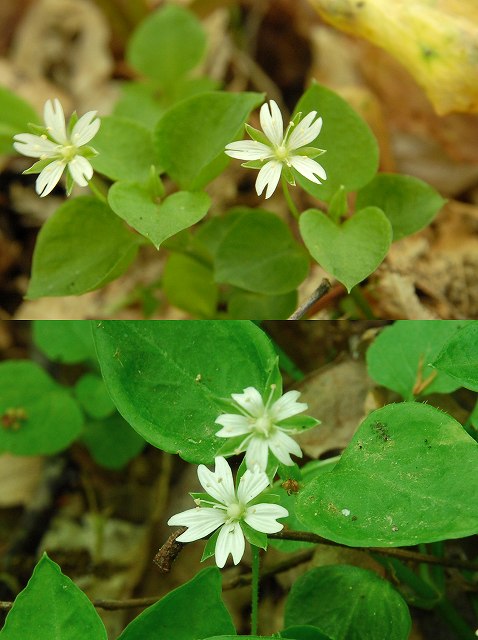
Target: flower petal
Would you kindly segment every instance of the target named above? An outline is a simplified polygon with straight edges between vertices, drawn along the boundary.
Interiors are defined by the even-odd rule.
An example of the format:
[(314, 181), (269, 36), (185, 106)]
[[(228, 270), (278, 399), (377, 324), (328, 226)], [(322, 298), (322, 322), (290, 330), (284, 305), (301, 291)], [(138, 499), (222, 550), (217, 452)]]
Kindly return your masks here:
[(291, 165), (300, 173), (305, 177), (313, 182), (320, 184), (322, 182), (316, 177), (315, 173), (323, 180), (327, 179), (326, 173), (323, 167), (319, 163), (312, 159), (304, 156), (297, 156), (291, 156), (289, 160)]
[(78, 185), (83, 187), (88, 185), (88, 180), (90, 180), (93, 174), (93, 169), (90, 163), (87, 159), (80, 155), (76, 155), (68, 164), (68, 168), (70, 172), (73, 179)]
[(13, 137), (15, 141), (13, 145), (18, 152), (24, 155), (37, 158), (57, 156), (58, 152), (58, 145), (45, 137), (46, 138), (31, 134), (26, 133), (22, 134), (18, 134)]
[(259, 471), (257, 468), (254, 470), (247, 469), (241, 478), (239, 484), (237, 495), (240, 502), (245, 505), (260, 494), (269, 484), (269, 480), (266, 474), (262, 471)]
[(214, 435), (218, 437), (233, 437), (246, 434), (251, 431), (251, 424), (247, 417), (236, 414), (223, 414), (216, 419), (215, 423), (222, 425), (224, 427)]
[(257, 465), (261, 471), (265, 471), (267, 466), (268, 454), (268, 441), (262, 437), (252, 437), (246, 451), (246, 464), (248, 469), (254, 469)]
[(177, 540), (181, 542), (190, 542), (204, 537), (216, 529), (225, 522), (227, 516), (224, 510), (205, 507), (197, 507), (177, 514), (171, 517), (168, 521), (168, 525), (187, 526), (188, 530), (179, 536)]
[(268, 440), (269, 447), (277, 459), (285, 465), (290, 466), (294, 464), (294, 463), (290, 456), (290, 453), (302, 458), (302, 452), (297, 442), (281, 430), (277, 430)]
[(288, 148), (291, 150), (297, 149), (308, 144), (317, 138), (321, 130), (323, 122), (321, 116), (312, 124), (313, 120), (317, 114), (317, 111), (312, 111), (303, 118), (292, 131), (288, 141)]
[(264, 403), (261, 394), (253, 387), (247, 387), (242, 394), (232, 394), (233, 401), (253, 417), (258, 417), (264, 414)]
[(76, 123), (73, 128), (71, 136), (71, 143), (78, 147), (83, 145), (90, 141), (95, 136), (99, 129), (100, 125), (100, 119), (95, 117), (98, 111), (89, 111), (82, 116)]
[(282, 167), (282, 163), (277, 160), (273, 160), (266, 163), (260, 170), (255, 185), (257, 194), (260, 196), (267, 184), (267, 189), (265, 197), (267, 199), (272, 195), (276, 188), (280, 178)]
[(56, 160), (44, 168), (38, 176), (36, 182), (36, 192), (42, 197), (46, 196), (52, 191), (59, 181), (64, 170), (65, 166), (64, 161)]
[(308, 406), (306, 403), (300, 403), (296, 402), (300, 395), (300, 391), (293, 390), (286, 393), (277, 400), (270, 408), (269, 412), (274, 422), (278, 422), (307, 410)]
[(264, 160), (273, 155), (271, 147), (259, 142), (251, 140), (245, 140), (243, 141), (239, 141), (228, 144), (225, 149), (225, 153), (229, 156), (237, 159), (246, 160)]
[(216, 564), (221, 568), (225, 565), (228, 555), (232, 554), (234, 564), (238, 564), (242, 558), (245, 548), (245, 541), (243, 532), (238, 522), (232, 522), (234, 523), (225, 524), (220, 530), (216, 544), (215, 553)]
[(44, 120), (51, 137), (59, 143), (64, 144), (68, 143), (66, 132), (65, 118), (62, 106), (59, 100), (55, 98), (53, 104), (51, 100), (47, 100), (44, 106)]
[(199, 465), (198, 470), (198, 478), (205, 491), (218, 501), (227, 506), (236, 501), (234, 484), (231, 469), (224, 457), (215, 457), (215, 472), (210, 471), (205, 465)]
[(260, 120), (261, 126), (268, 139), (275, 145), (281, 145), (283, 140), (283, 121), (281, 113), (277, 104), (274, 100), (270, 100), (269, 105), (265, 102), (262, 106), (260, 112)]
[(283, 529), (283, 524), (276, 522), (276, 519), (285, 517), (289, 515), (288, 511), (282, 506), (270, 503), (262, 503), (248, 507), (244, 519), (246, 523), (256, 530), (265, 533), (275, 533)]

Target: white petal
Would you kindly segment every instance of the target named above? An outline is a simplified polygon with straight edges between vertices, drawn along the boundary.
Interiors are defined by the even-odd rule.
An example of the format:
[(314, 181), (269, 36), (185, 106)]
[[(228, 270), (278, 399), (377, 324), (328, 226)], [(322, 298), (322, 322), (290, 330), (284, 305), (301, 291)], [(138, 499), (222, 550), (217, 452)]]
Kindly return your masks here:
[(68, 168), (70, 172), (73, 179), (78, 185), (83, 187), (88, 185), (88, 180), (90, 180), (93, 174), (93, 169), (90, 163), (87, 159), (82, 156), (76, 155), (68, 164)]
[(264, 404), (261, 394), (253, 387), (247, 387), (242, 394), (231, 394), (234, 401), (249, 414), (254, 417), (260, 417), (264, 411)]
[(260, 196), (267, 184), (267, 189), (265, 197), (267, 199), (272, 195), (276, 188), (280, 178), (282, 167), (282, 163), (276, 160), (273, 160), (266, 163), (260, 170), (255, 185), (257, 194)]
[(283, 529), (283, 524), (277, 523), (275, 519), (285, 517), (289, 515), (288, 511), (280, 505), (265, 503), (250, 506), (247, 510), (244, 519), (246, 523), (256, 530), (265, 533), (275, 533)]
[(68, 141), (66, 133), (65, 119), (62, 106), (59, 100), (56, 97), (53, 104), (51, 100), (47, 100), (44, 107), (44, 120), (47, 128), (52, 138), (62, 144), (66, 144)]
[(210, 471), (205, 465), (199, 465), (198, 470), (198, 477), (201, 484), (207, 493), (220, 502), (225, 505), (229, 505), (236, 500), (232, 472), (228, 463), (223, 457), (215, 457), (215, 472)]
[(242, 504), (246, 504), (259, 495), (269, 484), (269, 479), (265, 473), (256, 469), (252, 471), (248, 468), (240, 480), (237, 494), (239, 500)]
[(225, 565), (228, 555), (232, 554), (233, 560), (236, 565), (240, 562), (244, 553), (245, 545), (244, 535), (238, 522), (234, 522), (229, 524), (225, 524), (220, 530), (216, 544), (215, 553), (216, 564), (221, 568)]
[(257, 141), (251, 140), (240, 141), (231, 143), (226, 146), (225, 153), (231, 157), (243, 160), (264, 160), (269, 157), (272, 157), (273, 153), (272, 149), (268, 146)]
[(257, 465), (261, 471), (265, 471), (267, 466), (268, 452), (268, 446), (267, 441), (262, 437), (253, 437), (250, 442), (247, 448), (245, 457), (246, 463), (248, 469), (254, 469)]
[(320, 116), (312, 125), (311, 123), (317, 114), (316, 110), (308, 114), (299, 122), (290, 135), (288, 142), (289, 149), (293, 150), (307, 145), (317, 138), (321, 130), (323, 121)]
[(87, 143), (95, 136), (99, 129), (100, 125), (100, 119), (98, 118), (94, 119), (98, 111), (89, 111), (82, 116), (76, 123), (73, 128), (71, 136), (71, 141), (76, 147), (81, 146)]
[(225, 511), (219, 509), (196, 507), (196, 508), (184, 511), (171, 517), (168, 521), (168, 525), (185, 526), (189, 529), (176, 539), (181, 542), (189, 542), (200, 539), (209, 534), (225, 522), (227, 516)]
[(288, 466), (290, 466), (294, 464), (289, 454), (291, 453), (299, 457), (302, 457), (302, 452), (297, 442), (281, 430), (277, 430), (268, 440), (269, 446), (272, 452), (279, 461)]
[(20, 153), (27, 156), (39, 158), (43, 156), (46, 157), (51, 157), (57, 155), (59, 146), (50, 140), (31, 134), (25, 133), (23, 134), (18, 134), (14, 136), (14, 148)]
[(275, 145), (281, 145), (283, 138), (283, 121), (281, 113), (277, 104), (274, 100), (270, 100), (269, 105), (265, 102), (262, 106), (260, 112), (260, 120), (261, 126), (268, 139)]
[(46, 196), (52, 191), (59, 181), (65, 167), (64, 161), (56, 160), (45, 167), (38, 176), (36, 183), (36, 192), (42, 197)]
[(269, 411), (274, 422), (277, 422), (293, 416), (307, 410), (308, 406), (306, 403), (298, 403), (296, 401), (300, 395), (300, 391), (292, 390), (280, 397), (272, 406)]
[(320, 184), (320, 180), (313, 174), (316, 174), (325, 181), (327, 177), (325, 170), (319, 163), (312, 159), (305, 156), (297, 156), (291, 156), (289, 160), (292, 166), (305, 177), (313, 182)]
[(251, 431), (251, 425), (249, 420), (244, 416), (236, 414), (225, 414), (218, 417), (215, 421), (215, 423), (222, 425), (223, 429), (214, 434), (219, 437), (233, 437), (246, 434)]

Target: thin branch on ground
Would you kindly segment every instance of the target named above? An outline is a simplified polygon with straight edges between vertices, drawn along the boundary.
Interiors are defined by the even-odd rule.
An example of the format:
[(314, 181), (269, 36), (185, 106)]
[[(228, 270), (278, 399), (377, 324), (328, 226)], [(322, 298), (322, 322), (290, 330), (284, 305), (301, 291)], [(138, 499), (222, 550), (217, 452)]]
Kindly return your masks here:
[(329, 280), (324, 278), (317, 289), (314, 292), (287, 320), (298, 320), (304, 317), (314, 304), (328, 293), (331, 288)]

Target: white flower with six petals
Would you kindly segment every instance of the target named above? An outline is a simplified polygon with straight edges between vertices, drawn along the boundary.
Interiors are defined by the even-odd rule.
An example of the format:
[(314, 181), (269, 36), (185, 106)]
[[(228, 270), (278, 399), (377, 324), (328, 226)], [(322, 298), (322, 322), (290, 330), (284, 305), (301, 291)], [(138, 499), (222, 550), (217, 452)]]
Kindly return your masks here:
[(242, 527), (244, 523), (253, 529), (265, 534), (279, 532), (284, 527), (275, 519), (286, 517), (289, 513), (284, 507), (270, 503), (254, 504), (254, 500), (269, 484), (269, 480), (265, 473), (256, 468), (252, 471), (248, 469), (241, 478), (236, 492), (230, 467), (224, 457), (216, 457), (215, 462), (215, 472), (210, 471), (204, 464), (198, 466), (198, 477), (202, 486), (212, 500), (196, 499), (197, 507), (172, 516), (168, 521), (169, 525), (185, 526), (189, 528), (176, 539), (180, 542), (192, 542), (208, 535), (220, 528), (215, 547), (216, 564), (222, 568), (231, 553), (234, 564), (239, 564), (245, 549), (245, 539)]
[(87, 112), (70, 127), (71, 132), (67, 131), (63, 109), (59, 100), (55, 98), (54, 102), (48, 100), (44, 107), (44, 116), (45, 128), (40, 136), (27, 133), (22, 133), (14, 136), (14, 148), (21, 154), (40, 159), (33, 166), (23, 173), (39, 173), (36, 183), (36, 191), (42, 197), (48, 195), (58, 183), (66, 167), (68, 171), (67, 182), (67, 192), (70, 193), (74, 182), (83, 187), (87, 185), (93, 174), (93, 169), (86, 156), (90, 157), (97, 154), (91, 147), (84, 146), (96, 135), (100, 126), (100, 119), (95, 117), (97, 112), (93, 111)]
[(215, 435), (224, 438), (235, 438), (239, 436), (246, 436), (235, 450), (235, 454), (246, 451), (246, 463), (249, 470), (257, 465), (262, 471), (266, 471), (269, 449), (282, 464), (289, 466), (294, 464), (290, 456), (291, 453), (302, 458), (302, 452), (297, 442), (291, 438), (288, 432), (294, 432), (295, 428), (280, 424), (285, 420), (305, 411), (309, 405), (297, 402), (301, 392), (293, 390), (286, 393), (277, 400), (271, 404), (275, 386), (273, 386), (270, 396), (265, 404), (261, 395), (254, 387), (247, 387), (242, 394), (231, 394), (235, 404), (241, 415), (235, 414), (223, 414), (214, 421), (224, 427)]
[(264, 134), (246, 124), (246, 130), (253, 139), (234, 142), (226, 145), (225, 153), (231, 157), (248, 161), (242, 165), (249, 168), (260, 168), (256, 183), (256, 193), (260, 196), (267, 186), (265, 198), (269, 198), (276, 189), (282, 173), (291, 185), (295, 185), (292, 168), (312, 182), (321, 184), (321, 180), (326, 180), (327, 176), (324, 168), (313, 159), (325, 151), (320, 149), (306, 146), (317, 138), (322, 128), (322, 117), (316, 119), (317, 111), (310, 112), (301, 120), (301, 113), (297, 115), (289, 125), (285, 133), (281, 112), (276, 102), (272, 100), (268, 103), (263, 104), (260, 111), (260, 121)]

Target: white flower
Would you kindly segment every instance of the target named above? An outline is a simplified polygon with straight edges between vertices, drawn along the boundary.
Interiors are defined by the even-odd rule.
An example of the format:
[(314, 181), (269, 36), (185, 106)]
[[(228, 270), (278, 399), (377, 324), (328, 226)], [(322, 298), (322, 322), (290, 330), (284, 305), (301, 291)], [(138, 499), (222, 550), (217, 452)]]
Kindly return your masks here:
[(41, 159), (24, 173), (39, 173), (36, 183), (36, 190), (40, 197), (44, 197), (50, 193), (59, 181), (64, 170), (68, 168), (67, 191), (69, 195), (74, 182), (81, 186), (86, 186), (93, 175), (93, 168), (85, 156), (90, 156), (96, 155), (95, 149), (85, 146), (96, 134), (100, 126), (100, 118), (95, 118), (97, 111), (91, 111), (86, 113), (71, 126), (73, 119), (70, 123), (71, 132), (67, 131), (63, 109), (59, 100), (55, 98), (54, 102), (48, 100), (44, 107), (44, 117), (45, 127), (40, 135), (25, 133), (14, 135), (14, 147), (20, 154)]
[(220, 527), (215, 548), (215, 557), (217, 565), (222, 568), (226, 564), (227, 557), (231, 554), (235, 565), (239, 563), (244, 553), (245, 539), (241, 524), (245, 523), (260, 533), (276, 533), (284, 527), (275, 519), (286, 517), (289, 512), (282, 506), (270, 503), (249, 504), (270, 484), (266, 474), (257, 469), (253, 471), (247, 470), (241, 478), (236, 492), (230, 467), (224, 457), (216, 457), (215, 462), (215, 472), (210, 471), (204, 464), (198, 466), (198, 477), (201, 484), (212, 500), (196, 499), (197, 507), (172, 516), (168, 521), (169, 525), (185, 526), (189, 529), (176, 539), (181, 542), (190, 542), (205, 537)]
[(246, 129), (253, 140), (237, 141), (226, 145), (226, 154), (234, 158), (249, 161), (242, 165), (251, 168), (260, 168), (256, 183), (256, 193), (260, 196), (267, 185), (265, 199), (269, 198), (275, 190), (283, 171), (286, 179), (291, 185), (296, 185), (291, 167), (313, 182), (321, 184), (320, 178), (325, 181), (327, 176), (323, 167), (313, 159), (325, 151), (307, 145), (317, 138), (321, 130), (322, 124), (322, 117), (316, 119), (317, 111), (312, 111), (300, 120), (301, 114), (297, 115), (289, 125), (284, 136), (284, 129), (282, 115), (276, 102), (272, 100), (268, 103), (263, 104), (260, 111), (260, 121), (264, 134), (246, 124)]
[(296, 402), (300, 395), (298, 391), (289, 391), (271, 404), (272, 397), (275, 385), (268, 399), (265, 405), (259, 392), (253, 387), (245, 388), (242, 394), (232, 394), (232, 398), (242, 415), (232, 414), (225, 414), (218, 417), (215, 422), (222, 425), (222, 429), (216, 433), (216, 437), (233, 438), (240, 436), (246, 436), (236, 450), (236, 454), (246, 450), (246, 463), (249, 470), (257, 464), (261, 470), (266, 471), (269, 449), (281, 463), (289, 466), (294, 464), (289, 453), (302, 457), (302, 452), (297, 442), (286, 433), (295, 429), (281, 424), (281, 422), (304, 411), (308, 408), (308, 404)]

